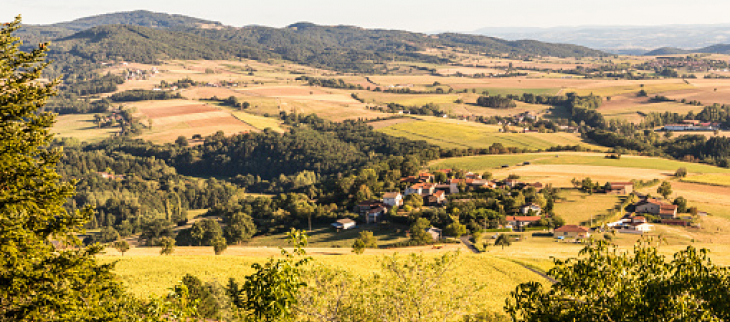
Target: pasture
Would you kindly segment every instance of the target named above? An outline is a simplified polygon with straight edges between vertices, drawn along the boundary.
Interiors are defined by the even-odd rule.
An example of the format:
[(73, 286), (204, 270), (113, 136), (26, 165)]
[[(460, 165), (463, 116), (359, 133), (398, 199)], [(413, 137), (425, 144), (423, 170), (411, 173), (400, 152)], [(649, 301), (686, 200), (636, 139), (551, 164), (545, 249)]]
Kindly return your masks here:
[(691, 173), (730, 173), (730, 169), (721, 168), (705, 164), (691, 163), (659, 158), (623, 155), (620, 160), (605, 158), (605, 154), (595, 153), (577, 153), (567, 152), (547, 153), (535, 153), (504, 155), (497, 155), (475, 156), (444, 159), (433, 162), (430, 166), (440, 168), (458, 168), (473, 171), (482, 171), (497, 168), (504, 164), (513, 165), (523, 162), (528, 161), (535, 165), (548, 165), (604, 167), (653, 170), (660, 171), (668, 175), (673, 174), (678, 168), (683, 167)]
[(568, 133), (499, 133), (500, 126), (486, 125), (472, 122), (429, 118), (425, 117), (423, 121), (400, 123), (378, 129), (378, 131), (391, 135), (403, 137), (413, 140), (424, 140), (430, 143), (446, 148), (487, 148), (495, 143), (500, 143), (506, 146), (530, 149), (545, 149), (558, 145), (583, 145), (592, 148), (596, 146), (582, 141), (578, 134)]
[(730, 175), (724, 175), (715, 174), (711, 175), (699, 175), (687, 177), (681, 180), (684, 182), (696, 183), (710, 185), (730, 187)]
[[(253, 273), (252, 264), (266, 262), (267, 256), (245, 256), (229, 255), (228, 251), (224, 255), (216, 256), (209, 250), (210, 255), (182, 255), (162, 256), (158, 255), (124, 256), (101, 256), (101, 262), (117, 261), (115, 271), (131, 292), (140, 297), (148, 296), (153, 294), (159, 296), (167, 294), (169, 288), (178, 283), (185, 274), (193, 274), (205, 281), (216, 281), (224, 285), (230, 277), (242, 280), (247, 275)], [(477, 293), (480, 299), (479, 308), (501, 313), (505, 300), (518, 284), (528, 282), (547, 283), (542, 277), (509, 260), (489, 255), (477, 255), (463, 252), (458, 257), (451, 273), (464, 283), (473, 282), (484, 287)], [(381, 256), (371, 255), (366, 255), (313, 256), (314, 261), (330, 267), (346, 270), (361, 276), (367, 276), (379, 272), (381, 268)], [(430, 259), (435, 256), (427, 254), (425, 258)]]
[(554, 212), (565, 220), (567, 224), (583, 225), (588, 227), (592, 227), (601, 222), (608, 222), (616, 216), (620, 217), (619, 213), (614, 214), (615, 206), (621, 202), (621, 197), (616, 195), (596, 194), (590, 195), (577, 190), (567, 189), (562, 191), (560, 197), (565, 198), (555, 203)]
[(58, 138), (76, 138), (83, 142), (97, 142), (107, 138), (121, 131), (118, 127), (108, 128), (98, 128), (94, 122), (93, 114), (73, 114), (69, 115), (61, 115), (56, 117), (56, 122), (50, 131)]

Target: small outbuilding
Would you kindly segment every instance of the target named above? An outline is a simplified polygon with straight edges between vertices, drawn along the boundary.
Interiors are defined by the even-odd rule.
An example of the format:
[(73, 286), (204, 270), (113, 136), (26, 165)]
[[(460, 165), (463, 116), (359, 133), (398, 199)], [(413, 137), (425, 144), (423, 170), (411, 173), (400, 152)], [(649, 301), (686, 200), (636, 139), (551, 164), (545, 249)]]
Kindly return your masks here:
[(356, 227), (356, 223), (354, 220), (350, 219), (341, 219), (332, 224), (333, 227), (339, 230), (343, 230), (352, 229)]

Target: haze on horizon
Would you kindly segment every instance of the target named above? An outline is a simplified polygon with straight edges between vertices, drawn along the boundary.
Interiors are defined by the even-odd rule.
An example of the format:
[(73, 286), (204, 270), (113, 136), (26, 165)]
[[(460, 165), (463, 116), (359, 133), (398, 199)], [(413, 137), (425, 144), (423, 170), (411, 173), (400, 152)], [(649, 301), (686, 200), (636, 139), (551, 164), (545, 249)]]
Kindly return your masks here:
[(130, 0), (109, 2), (92, 0), (0, 0), (0, 21), (9, 21), (18, 14), (22, 14), (26, 24), (52, 24), (89, 16), (123, 11), (144, 10), (184, 15), (221, 22), (233, 26), (258, 25), (281, 27), (297, 22), (305, 21), (326, 25), (352, 25), (369, 28), (398, 29), (421, 32), (450, 31), (470, 32), (484, 27), (539, 27), (588, 26), (641, 26), (695, 24), (725, 24), (730, 22), (726, 14), (730, 9), (730, 2), (719, 2), (715, 0), (697, 0), (691, 3), (675, 0), (615, 0), (609, 5), (592, 0), (517, 0), (509, 2), (490, 0), (455, 0), (447, 3), (440, 1), (426, 0), (350, 2), (327, 0), (300, 1), (294, 0), (244, 1), (228, 0), (197, 1), (187, 0)]

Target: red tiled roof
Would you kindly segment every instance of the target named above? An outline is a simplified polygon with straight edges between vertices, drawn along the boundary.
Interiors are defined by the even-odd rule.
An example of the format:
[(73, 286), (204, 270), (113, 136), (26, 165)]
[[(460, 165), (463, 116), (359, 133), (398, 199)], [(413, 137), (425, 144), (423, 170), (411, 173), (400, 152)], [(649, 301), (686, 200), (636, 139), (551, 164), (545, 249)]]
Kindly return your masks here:
[(590, 232), (590, 229), (586, 227), (582, 226), (574, 225), (566, 225), (554, 230), (556, 231), (554, 232), (575, 232), (579, 233)]
[(431, 183), (419, 183), (412, 186), (411, 189), (417, 190), (418, 189), (430, 189), (431, 187), (435, 187), (435, 184)]
[(383, 198), (386, 199), (395, 199), (401, 193), (397, 192), (386, 192)]
[(507, 216), (506, 219), (507, 222), (512, 221), (529, 222), (533, 222), (538, 221), (543, 218), (540, 216)]

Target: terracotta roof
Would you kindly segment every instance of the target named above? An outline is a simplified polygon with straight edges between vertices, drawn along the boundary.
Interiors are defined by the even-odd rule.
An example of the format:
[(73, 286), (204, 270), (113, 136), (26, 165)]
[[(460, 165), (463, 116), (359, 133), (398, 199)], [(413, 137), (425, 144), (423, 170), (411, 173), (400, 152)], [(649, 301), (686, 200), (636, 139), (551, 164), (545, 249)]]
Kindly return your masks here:
[(543, 218), (540, 216), (508, 216), (505, 218), (507, 222), (512, 221), (529, 222), (533, 222), (541, 220)]
[(622, 189), (626, 186), (633, 186), (633, 183), (629, 182), (610, 182), (609, 184), (612, 190), (621, 189)]
[(439, 190), (435, 192), (434, 191), (433, 195), (438, 197), (443, 196), (445, 192), (443, 190)]
[(393, 199), (398, 198), (396, 197), (400, 195), (400, 192), (386, 192), (384, 195), (383, 199)]
[(581, 233), (590, 232), (590, 229), (586, 227), (582, 226), (574, 225), (566, 225), (554, 230), (556, 231), (554, 232), (572, 232)]
[(414, 185), (410, 188), (415, 190), (418, 189), (430, 189), (431, 187), (435, 187), (435, 184), (431, 183), (419, 183)]

